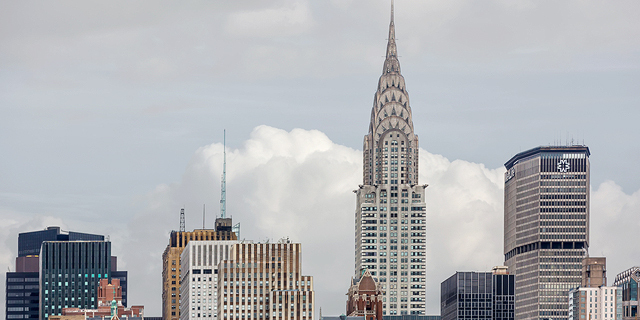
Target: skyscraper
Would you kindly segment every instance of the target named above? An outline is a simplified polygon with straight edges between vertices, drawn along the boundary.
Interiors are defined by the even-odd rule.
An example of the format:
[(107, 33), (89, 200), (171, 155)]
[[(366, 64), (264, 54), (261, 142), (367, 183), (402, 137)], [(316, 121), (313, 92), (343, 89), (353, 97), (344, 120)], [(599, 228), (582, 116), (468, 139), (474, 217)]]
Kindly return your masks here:
[(110, 279), (111, 267), (111, 243), (107, 241), (44, 241), (42, 245), (40, 257), (40, 319), (45, 320), (51, 315), (61, 315), (64, 308), (97, 309), (98, 303), (97, 298), (99, 282), (102, 279)]
[[(44, 241), (64, 241), (95, 240), (100, 241), (104, 240), (104, 236), (93, 234), (74, 232), (62, 232), (60, 227), (54, 226), (38, 231), (20, 233), (18, 236), (18, 256), (16, 259), (16, 265), (15, 272), (6, 272), (7, 281), (6, 286), (6, 315), (7, 319), (32, 319), (39, 318), (40, 303), (39, 262), (39, 258), (41, 246)], [(123, 274), (126, 282), (126, 270), (118, 273)], [(113, 261), (117, 258), (111, 257)], [(126, 294), (126, 288), (124, 294)]]
[(197, 229), (193, 231), (171, 231), (169, 242), (163, 253), (163, 270), (162, 274), (163, 288), (162, 297), (163, 311), (163, 320), (178, 320), (180, 317), (180, 281), (181, 277), (180, 272), (180, 259), (182, 252), (189, 242), (193, 240), (203, 241), (222, 240), (237, 240), (237, 235), (233, 230), (231, 218), (217, 218), (215, 222), (215, 229)]
[(368, 134), (364, 137), (363, 154), (363, 184), (355, 191), (357, 195), (357, 203), (355, 215), (355, 275), (359, 277), (362, 269), (367, 269), (377, 280), (384, 294), (383, 298), (383, 315), (425, 314), (426, 230), (426, 219), (424, 197), (426, 185), (418, 186), (418, 138), (414, 131), (408, 95), (398, 59), (395, 38), (394, 11), (392, 2), (388, 41), (384, 65), (374, 98)]
[(504, 248), (505, 262), (511, 274), (515, 274), (516, 284), (515, 319), (568, 319), (568, 293), (570, 289), (580, 286), (582, 281), (582, 262), (587, 253), (589, 245), (589, 149), (585, 146), (550, 146), (536, 148), (519, 153), (506, 162), (504, 198)]
[(302, 275), (302, 247), (300, 243), (292, 243), (287, 239), (282, 239), (276, 243), (248, 243), (244, 242), (233, 245), (228, 260), (224, 260), (219, 263), (218, 274), (218, 312), (217, 319), (222, 320), (314, 320), (314, 297), (313, 277)]
[(230, 255), (231, 247), (239, 241), (234, 240), (216, 241), (194, 241), (189, 242), (181, 254), (180, 271), (181, 280), (180, 317), (181, 320), (200, 320), (205, 319), (212, 320), (217, 318), (218, 276), (218, 265), (220, 261), (229, 259)]

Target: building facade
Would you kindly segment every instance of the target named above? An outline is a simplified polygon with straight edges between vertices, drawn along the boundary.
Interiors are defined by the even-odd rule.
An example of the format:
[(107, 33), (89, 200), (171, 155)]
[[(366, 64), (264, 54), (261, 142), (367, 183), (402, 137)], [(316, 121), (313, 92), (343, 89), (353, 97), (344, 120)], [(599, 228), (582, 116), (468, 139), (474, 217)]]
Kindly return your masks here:
[(6, 273), (6, 314), (6, 319), (39, 319), (39, 273), (36, 268), (35, 272), (29, 272), (19, 271)]
[(348, 298), (347, 302), (346, 315), (349, 317), (362, 317), (362, 320), (383, 320), (382, 310), (383, 312), (382, 292), (372, 275), (368, 270), (364, 270), (359, 278), (352, 278), (350, 287), (347, 294)]
[(505, 269), (494, 269), (494, 272), (457, 272), (445, 281), (441, 283), (441, 320), (448, 320), (477, 319), (498, 320), (514, 320), (514, 314), (515, 277), (503, 271)]
[(20, 233), (18, 236), (18, 256), (15, 263), (15, 272), (6, 272), (6, 315), (7, 319), (35, 319), (39, 318), (40, 302), (39, 258), (42, 242), (47, 241), (68, 241), (89, 240), (104, 241), (104, 236), (100, 235), (75, 232), (67, 232), (61, 231), (60, 227), (53, 226), (45, 229), (37, 231)]
[(183, 249), (186, 247), (189, 241), (237, 240), (237, 235), (232, 229), (231, 218), (218, 218), (215, 223), (216, 229), (198, 229), (191, 231), (173, 231), (170, 233), (169, 242), (162, 255), (163, 263), (162, 280), (163, 284), (162, 301), (163, 320), (178, 320), (180, 317), (180, 278), (180, 260)]
[(119, 279), (107, 279), (103, 278), (99, 281), (97, 298), (98, 302), (96, 309), (64, 308), (62, 311), (62, 316), (67, 316), (82, 315), (90, 319), (101, 319), (105, 318), (111, 320), (114, 315), (120, 320), (127, 320), (142, 319), (144, 316), (144, 306), (134, 306), (127, 308), (123, 303), (124, 288), (122, 287)]
[(302, 275), (302, 252), (300, 243), (293, 243), (284, 239), (276, 243), (240, 243), (233, 246), (231, 252), (230, 259), (222, 261), (219, 265), (218, 286), (218, 319), (233, 320), (256, 320), (260, 319), (283, 320), (313, 320), (315, 311), (313, 283), (313, 277)]
[(636, 319), (640, 316), (638, 313), (638, 299), (640, 295), (640, 267), (633, 267), (618, 274), (615, 279), (614, 285), (620, 289), (620, 309), (621, 319), (628, 320)]
[(98, 287), (100, 279), (110, 279), (111, 267), (111, 243), (107, 241), (44, 241), (42, 245), (40, 256), (40, 319), (45, 320), (51, 315), (61, 315), (64, 308), (97, 309), (97, 299)]
[(220, 261), (229, 259), (232, 246), (237, 243), (237, 240), (228, 240), (224, 241), (190, 241), (184, 249), (181, 255), (180, 270), (181, 281), (180, 298), (180, 320), (186, 320), (213, 319), (217, 318), (218, 270), (218, 265)]
[(516, 278), (515, 319), (550, 319), (559, 320), (568, 318), (568, 291), (581, 285), (582, 279), (582, 261), (588, 251), (589, 243), (589, 149), (585, 146), (569, 146), (565, 147), (539, 147), (519, 153), (506, 162), (504, 197), (504, 246), (505, 264)]
[(426, 310), (425, 304), (426, 288), (426, 217), (424, 195), (426, 185), (418, 185), (418, 161), (419, 151), (418, 138), (414, 132), (411, 109), (404, 79), (401, 74), (395, 39), (395, 29), (392, 6), (386, 57), (374, 100), (368, 134), (364, 137), (363, 152), (363, 184), (356, 190), (355, 231), (355, 275), (366, 269), (377, 279), (383, 294), (383, 315), (424, 315)]
[(606, 257), (586, 257), (583, 259), (582, 274), (582, 287), (598, 287), (607, 285), (606, 266)]
[(606, 257), (584, 257), (582, 265), (582, 285), (569, 291), (568, 298), (569, 307), (568, 314), (568, 320), (592, 319), (607, 320), (614, 320), (621, 319), (622, 311), (621, 303), (622, 291), (620, 288), (607, 286), (606, 268)]
[(580, 287), (573, 289), (569, 292), (568, 299), (569, 308), (568, 315), (568, 320), (618, 320), (622, 319), (622, 290), (617, 287), (609, 287), (603, 285), (596, 287)]

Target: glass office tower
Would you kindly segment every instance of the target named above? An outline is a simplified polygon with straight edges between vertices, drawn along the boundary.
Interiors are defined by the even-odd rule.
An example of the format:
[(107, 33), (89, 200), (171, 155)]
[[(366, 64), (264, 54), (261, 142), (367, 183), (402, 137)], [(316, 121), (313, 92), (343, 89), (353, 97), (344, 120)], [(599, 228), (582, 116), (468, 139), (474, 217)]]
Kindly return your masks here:
[(46, 320), (50, 315), (60, 315), (63, 308), (97, 309), (98, 303), (97, 299), (98, 281), (103, 278), (111, 279), (111, 243), (107, 241), (44, 241), (42, 245), (40, 257), (40, 319)]
[[(67, 232), (61, 231), (60, 227), (52, 226), (43, 230), (20, 233), (18, 235), (18, 256), (16, 259), (15, 272), (6, 272), (6, 319), (35, 319), (39, 318), (39, 299), (40, 295), (39, 278), (39, 256), (42, 242), (49, 241), (104, 240), (104, 236), (100, 235), (76, 232)], [(126, 270), (124, 276), (126, 279)]]

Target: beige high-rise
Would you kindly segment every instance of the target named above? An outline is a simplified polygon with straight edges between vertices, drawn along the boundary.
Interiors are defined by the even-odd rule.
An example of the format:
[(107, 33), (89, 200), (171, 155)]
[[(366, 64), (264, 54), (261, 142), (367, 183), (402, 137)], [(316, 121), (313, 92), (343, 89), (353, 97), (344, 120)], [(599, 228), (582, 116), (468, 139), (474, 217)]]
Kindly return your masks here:
[(229, 260), (220, 261), (218, 272), (218, 299), (217, 316), (218, 320), (313, 320), (315, 308), (314, 302), (313, 277), (302, 275), (302, 252), (300, 243), (292, 243), (287, 240), (282, 240), (277, 243), (240, 243), (232, 246)]
[(162, 298), (163, 310), (163, 320), (179, 320), (180, 316), (180, 259), (182, 251), (189, 241), (196, 240), (200, 241), (221, 240), (237, 240), (237, 236), (231, 229), (231, 219), (227, 218), (223, 219), (216, 219), (216, 229), (197, 229), (193, 231), (171, 231), (169, 242), (163, 253), (163, 270), (162, 274), (163, 288)]
[(505, 263), (511, 274), (515, 274), (515, 319), (565, 320), (569, 317), (568, 292), (582, 284), (583, 258), (587, 255), (589, 244), (589, 149), (585, 146), (546, 146), (532, 149), (518, 153), (505, 163), (506, 168), (504, 194), (504, 247)]
[(382, 291), (383, 315), (425, 315), (426, 279), (426, 217), (424, 195), (426, 185), (418, 185), (418, 162), (419, 151), (418, 138), (414, 131), (408, 94), (400, 68), (395, 39), (394, 9), (392, 3), (388, 42), (383, 69), (374, 98), (368, 134), (364, 137), (363, 152), (363, 184), (355, 191), (357, 195), (357, 204), (355, 212), (355, 275), (359, 277), (362, 269), (367, 269), (377, 280)]

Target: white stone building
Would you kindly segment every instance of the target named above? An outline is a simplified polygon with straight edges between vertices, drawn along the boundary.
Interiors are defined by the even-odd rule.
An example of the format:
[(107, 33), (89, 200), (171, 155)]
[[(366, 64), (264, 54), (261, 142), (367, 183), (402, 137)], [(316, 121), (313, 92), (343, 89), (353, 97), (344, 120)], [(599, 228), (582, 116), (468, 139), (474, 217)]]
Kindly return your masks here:
[(622, 320), (622, 297), (622, 289), (614, 286), (602, 286), (600, 287), (580, 287), (573, 289), (569, 292), (569, 307), (568, 320)]
[(231, 247), (239, 241), (233, 240), (228, 240), (226, 241), (190, 241), (184, 249), (181, 255), (180, 262), (180, 273), (181, 277), (180, 281), (180, 320), (209, 320), (217, 318), (217, 301), (218, 265), (220, 261), (228, 259), (230, 256)]

